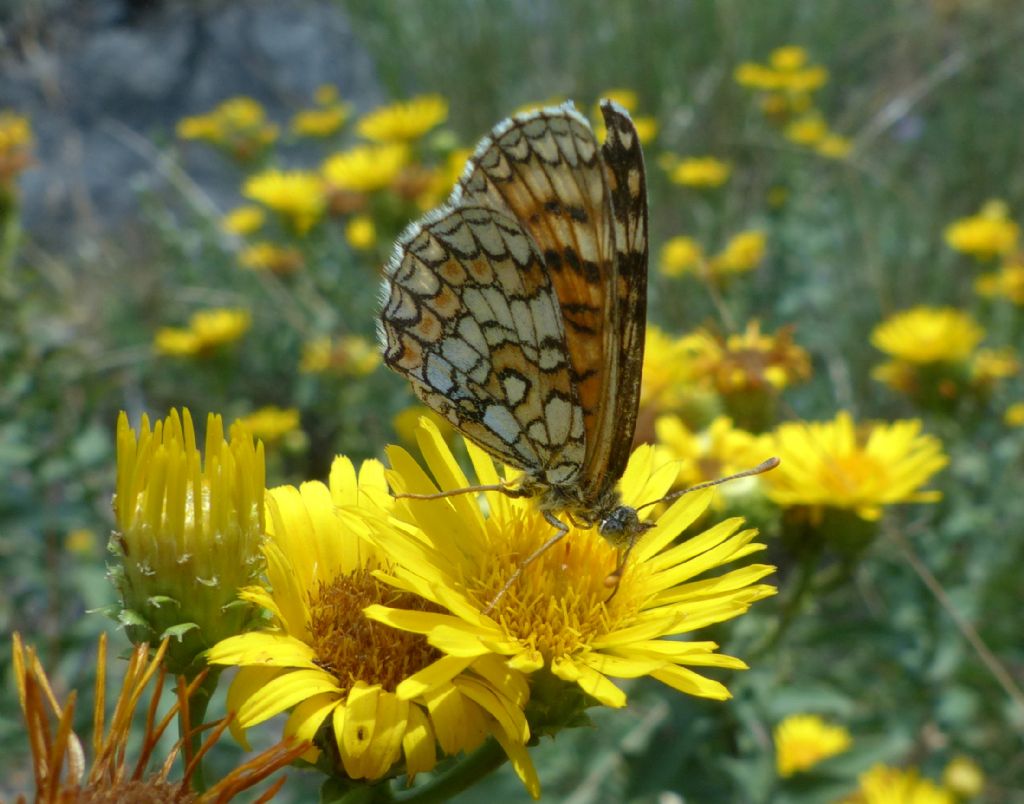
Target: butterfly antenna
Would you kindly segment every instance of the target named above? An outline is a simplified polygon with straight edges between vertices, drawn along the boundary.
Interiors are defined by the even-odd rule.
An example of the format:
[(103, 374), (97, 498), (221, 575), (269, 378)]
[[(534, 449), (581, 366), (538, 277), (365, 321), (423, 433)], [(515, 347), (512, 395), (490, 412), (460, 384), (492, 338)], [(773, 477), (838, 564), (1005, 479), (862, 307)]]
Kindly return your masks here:
[(524, 489), (512, 487), (501, 483), (472, 486), (457, 489), (427, 493), (393, 493), (393, 499), (400, 499), (433, 500), (466, 494), (485, 492), (499, 492), (511, 497), (517, 497), (526, 496)]
[(731, 481), (765, 473), (777, 467), (781, 460), (777, 457), (771, 457), (754, 467), (740, 472), (710, 481), (705, 482), (671, 493), (660, 499), (649, 502), (637, 507), (638, 512), (644, 508), (664, 502), (671, 502), (686, 494), (712, 487)]

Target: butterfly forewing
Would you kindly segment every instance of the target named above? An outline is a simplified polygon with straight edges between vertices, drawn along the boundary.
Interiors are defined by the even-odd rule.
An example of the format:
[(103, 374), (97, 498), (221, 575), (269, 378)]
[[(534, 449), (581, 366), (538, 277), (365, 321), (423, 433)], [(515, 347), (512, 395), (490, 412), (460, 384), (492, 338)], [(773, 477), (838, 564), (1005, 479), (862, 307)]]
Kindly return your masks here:
[(452, 200), (462, 203), (481, 204), (506, 212), (519, 220), (542, 254), (560, 305), (577, 401), (583, 409), (586, 433), (599, 431), (603, 390), (617, 385), (617, 334), (614, 324), (616, 300), (609, 290), (613, 285), (615, 252), (612, 209), (599, 147), (587, 121), (568, 105), (510, 118), (480, 143)]
[(506, 463), (534, 473), (547, 483), (573, 482), (584, 463), (583, 414), (575, 403), (558, 301), (538, 249), (516, 220), (492, 209), (468, 206), (443, 208), (401, 235), (388, 270), (381, 324), (385, 363), (411, 379), (416, 394), (466, 435)]

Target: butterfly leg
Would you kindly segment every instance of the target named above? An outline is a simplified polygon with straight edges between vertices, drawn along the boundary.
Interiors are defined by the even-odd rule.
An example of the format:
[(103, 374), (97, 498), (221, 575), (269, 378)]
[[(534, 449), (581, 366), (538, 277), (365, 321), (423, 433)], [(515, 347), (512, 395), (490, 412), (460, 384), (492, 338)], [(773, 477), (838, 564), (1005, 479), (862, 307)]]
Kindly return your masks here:
[(549, 512), (545, 511), (543, 515), (546, 520), (556, 528), (556, 533), (554, 534), (522, 561), (483, 611), (485, 615), (489, 614), (512, 586), (522, 575), (526, 567), (536, 560), (565, 536), (569, 532), (569, 527)]

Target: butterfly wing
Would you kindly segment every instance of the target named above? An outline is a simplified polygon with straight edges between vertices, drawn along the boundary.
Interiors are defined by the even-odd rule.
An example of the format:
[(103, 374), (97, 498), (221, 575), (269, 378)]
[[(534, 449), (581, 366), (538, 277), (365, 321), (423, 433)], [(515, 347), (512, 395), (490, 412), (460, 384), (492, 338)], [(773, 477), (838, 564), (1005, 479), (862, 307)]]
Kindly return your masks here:
[(477, 444), (505, 463), (525, 470), (549, 484), (573, 483), (582, 468), (585, 454), (582, 413), (574, 398), (564, 330), (557, 299), (540, 252), (518, 221), (494, 209), (461, 205), (440, 208), (409, 228), (399, 239), (386, 272), (380, 330), (385, 362), (410, 380), (418, 396)]
[[(609, 453), (608, 434), (615, 429), (617, 413), (609, 398), (618, 384), (620, 331), (617, 322), (615, 225), (607, 176), (600, 149), (588, 121), (570, 103), (509, 118), (480, 143), (452, 197), (452, 202), (487, 206), (517, 219), (538, 247), (559, 303), (576, 398), (583, 412), (587, 463), (594, 477)], [(581, 491), (586, 500), (597, 494), (591, 481)]]
[(648, 264), (648, 213), (645, 171), (641, 147), (636, 129), (627, 112), (616, 103), (606, 100), (600, 104), (608, 133), (601, 149), (614, 220), (615, 270), (614, 294), (616, 335), (617, 385), (603, 388), (605, 408), (612, 411), (611, 420), (604, 423), (593, 445), (589, 440), (582, 481), (592, 488), (607, 488), (616, 483), (624, 471), (631, 450), (638, 411), (645, 340)]

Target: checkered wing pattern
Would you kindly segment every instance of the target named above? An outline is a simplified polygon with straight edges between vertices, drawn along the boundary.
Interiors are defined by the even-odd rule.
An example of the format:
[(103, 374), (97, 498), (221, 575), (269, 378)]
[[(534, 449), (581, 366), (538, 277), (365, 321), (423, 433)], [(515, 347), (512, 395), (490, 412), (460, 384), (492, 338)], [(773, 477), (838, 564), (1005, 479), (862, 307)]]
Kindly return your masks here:
[(565, 336), (557, 299), (538, 249), (516, 220), (490, 208), (467, 206), (440, 209), (406, 231), (399, 240), (387, 274), (381, 329), (385, 363), (411, 380), (415, 393), (474, 441), (508, 464), (520, 467), (548, 484), (574, 483), (584, 461), (583, 414), (574, 399)]

